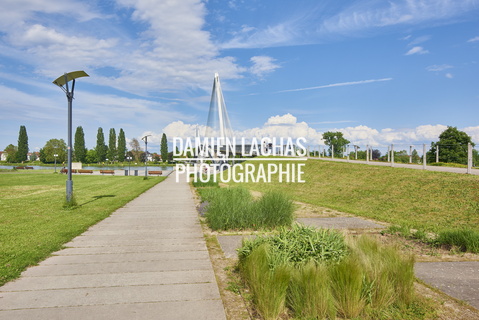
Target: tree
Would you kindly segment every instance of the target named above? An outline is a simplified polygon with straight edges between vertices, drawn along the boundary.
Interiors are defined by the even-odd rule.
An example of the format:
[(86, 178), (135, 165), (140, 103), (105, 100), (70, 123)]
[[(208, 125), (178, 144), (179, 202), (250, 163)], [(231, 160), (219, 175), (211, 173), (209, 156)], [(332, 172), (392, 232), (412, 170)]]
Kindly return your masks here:
[(112, 161), (116, 160), (117, 156), (117, 149), (116, 142), (117, 144), (116, 137), (116, 133), (114, 128), (111, 128), (109, 132), (109, 142), (108, 147), (107, 158), (111, 161)]
[(28, 160), (28, 149), (29, 151), (28, 142), (28, 136), (26, 131), (26, 127), (22, 125), (20, 127), (18, 141), (18, 146), (17, 151), (15, 157), (16, 161), (15, 162), (19, 163)]
[(100, 126), (98, 129), (97, 136), (97, 142), (95, 150), (97, 155), (97, 162), (102, 162), (106, 160), (108, 147), (105, 144), (103, 130)]
[(97, 157), (96, 150), (94, 149), (89, 149), (86, 154), (85, 161), (85, 163), (93, 163), (97, 162)]
[(372, 152), (372, 158), (373, 160), (377, 160), (381, 157), (381, 153), (380, 150), (376, 149), (373, 149)]
[(87, 149), (85, 146), (84, 132), (82, 127), (80, 125), (76, 130), (75, 134), (74, 149), (74, 156), (75, 160), (84, 163), (86, 158), (87, 153)]
[(452, 163), (467, 164), (467, 149), (468, 143), (472, 143), (473, 148), (475, 144), (472, 141), (471, 137), (464, 132), (457, 129), (457, 127), (448, 126), (448, 128), (442, 132), (439, 136), (439, 142), (432, 142), (430, 150), (427, 153), (427, 162), (436, 162), (436, 151), (439, 146), (439, 162)]
[(46, 142), (44, 147), (40, 151), (40, 161), (44, 163), (52, 163), (56, 161), (54, 155), (56, 154), (58, 155), (56, 159), (57, 163), (61, 163), (66, 161), (67, 157), (67, 145), (63, 139), (51, 139)]
[(9, 144), (3, 151), (7, 153), (6, 162), (11, 163), (17, 162), (16, 161), (16, 157), (17, 147), (12, 144)]
[(130, 142), (131, 153), (133, 154), (133, 159), (134, 157), (135, 161), (139, 161), (142, 152), (141, 150), (139, 141), (135, 138), (133, 138)]
[(168, 149), (167, 138), (165, 133), (163, 133), (161, 141), (160, 149), (161, 157), (163, 162), (167, 162), (168, 158)]
[(125, 160), (126, 148), (126, 143), (125, 134), (122, 128), (120, 128), (118, 139), (118, 147), (117, 151), (118, 159), (121, 163), (122, 162)]
[(325, 142), (325, 144), (329, 146), (329, 153), (331, 156), (331, 150), (334, 145), (334, 155), (337, 157), (342, 157), (343, 153), (343, 149), (350, 141), (346, 139), (343, 137), (343, 133), (339, 132), (326, 132), (324, 133), (323, 134), (323, 139)]
[(416, 149), (413, 149), (412, 154), (412, 163), (420, 163), (421, 159), (421, 158), (418, 153)]

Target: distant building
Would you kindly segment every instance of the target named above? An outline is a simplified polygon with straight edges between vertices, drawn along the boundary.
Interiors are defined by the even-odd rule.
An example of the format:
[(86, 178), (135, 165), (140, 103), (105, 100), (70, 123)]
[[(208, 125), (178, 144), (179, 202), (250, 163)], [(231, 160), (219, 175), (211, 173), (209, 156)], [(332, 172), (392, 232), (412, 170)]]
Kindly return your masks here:
[(0, 151), (0, 161), (6, 161), (8, 154), (6, 152), (2, 151)]

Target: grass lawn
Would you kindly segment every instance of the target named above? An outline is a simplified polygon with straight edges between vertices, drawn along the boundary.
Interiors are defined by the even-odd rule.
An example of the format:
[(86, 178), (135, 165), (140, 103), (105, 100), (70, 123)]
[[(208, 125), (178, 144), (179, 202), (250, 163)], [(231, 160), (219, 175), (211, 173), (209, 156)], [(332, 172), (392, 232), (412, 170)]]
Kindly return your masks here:
[(87, 230), (90, 226), (107, 217), (114, 211), (164, 179), (166, 177), (150, 177), (147, 181), (140, 177), (106, 176), (73, 176), (73, 183), (74, 196), (78, 205), (75, 209), (67, 210), (63, 208), (66, 189), (66, 176), (62, 175), (34, 173), (24, 174), (17, 174), (1, 173), (0, 181), (0, 285), (17, 277), (27, 267), (35, 264), (49, 256), (53, 252), (61, 249), (63, 244)]
[[(306, 183), (279, 183), (277, 175), (273, 175), (272, 183), (240, 183), (250, 189), (263, 192), (270, 190), (279, 190), (291, 196), (294, 200), (330, 208), (386, 222), (418, 228), (436, 232), (448, 229), (470, 228), (479, 231), (479, 177), (471, 175), (399, 168), (384, 167), (360, 164), (334, 162), (317, 160), (307, 160), (303, 177)], [(259, 161), (254, 161), (256, 167)]]

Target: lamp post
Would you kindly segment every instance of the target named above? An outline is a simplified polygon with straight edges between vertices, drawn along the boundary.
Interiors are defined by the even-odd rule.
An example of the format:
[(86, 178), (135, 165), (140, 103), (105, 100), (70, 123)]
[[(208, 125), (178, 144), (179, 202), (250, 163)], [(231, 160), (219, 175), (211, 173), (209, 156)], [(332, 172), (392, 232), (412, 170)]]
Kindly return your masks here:
[(131, 156), (127, 156), (128, 164), (129, 162), (128, 176), (130, 176), (130, 162), (132, 159), (132, 157)]
[(147, 166), (148, 158), (147, 143), (148, 137), (152, 135), (147, 135), (143, 137), (142, 138), (142, 139), (145, 143), (145, 178), (147, 178)]
[(54, 170), (55, 174), (57, 172), (56, 169), (56, 162), (58, 154), (54, 154), (54, 158), (55, 168), (55, 172)]
[[(65, 73), (61, 76), (54, 80), (53, 83), (61, 88), (65, 93), (67, 98), (68, 104), (68, 169), (67, 174), (68, 176), (66, 184), (66, 200), (68, 204), (71, 204), (73, 192), (72, 169), (72, 102), (74, 94), (75, 82), (76, 78), (90, 76), (83, 71), (74, 71), (69, 73)], [(72, 81), (71, 92), (69, 89), (68, 81)]]

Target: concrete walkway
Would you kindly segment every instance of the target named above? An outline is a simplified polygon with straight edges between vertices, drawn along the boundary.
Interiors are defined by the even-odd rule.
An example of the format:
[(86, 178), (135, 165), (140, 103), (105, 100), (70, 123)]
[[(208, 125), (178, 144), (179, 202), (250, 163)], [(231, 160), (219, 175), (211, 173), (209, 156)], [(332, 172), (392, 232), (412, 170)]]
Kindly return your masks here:
[(190, 189), (185, 182), (176, 183), (172, 175), (75, 239), (66, 245), (66, 249), (60, 251), (36, 266), (26, 270), (18, 280), (8, 283), (0, 288), (0, 319), (203, 319), (226, 319), (223, 306)]

